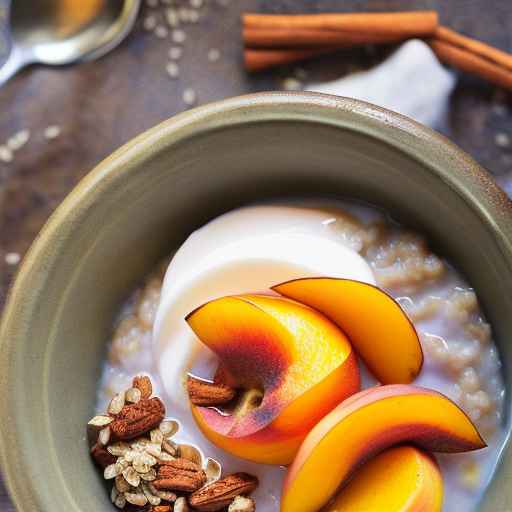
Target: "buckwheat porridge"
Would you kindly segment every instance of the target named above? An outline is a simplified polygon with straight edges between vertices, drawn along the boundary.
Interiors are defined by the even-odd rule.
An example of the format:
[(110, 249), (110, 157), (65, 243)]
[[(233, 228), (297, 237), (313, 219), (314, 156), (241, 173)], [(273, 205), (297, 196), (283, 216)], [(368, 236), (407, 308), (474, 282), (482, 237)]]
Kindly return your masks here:
[[(227, 452), (206, 439), (192, 415), (187, 390), (187, 377), (190, 373), (203, 379), (214, 379), (218, 358), (202, 345), (185, 320), (187, 315), (212, 299), (242, 293), (276, 294), (269, 289), (273, 285), (296, 278), (324, 276), (355, 280), (379, 286), (397, 301), (413, 323), (421, 343), (424, 358), (422, 370), (411, 384), (438, 391), (455, 402), (473, 422), (488, 446), (475, 452), (456, 454), (435, 454), (444, 482), (443, 511), (474, 510), (491, 477), (504, 441), (502, 422), (504, 391), (499, 359), (491, 327), (480, 310), (476, 293), (450, 263), (432, 253), (423, 237), (402, 227), (378, 209), (353, 203), (325, 201), (319, 203), (301, 202), (250, 206), (223, 215), (192, 234), (172, 258), (164, 261), (150, 274), (124, 305), (114, 327), (98, 393), (97, 411), (104, 411), (113, 397), (122, 390), (129, 389), (134, 375), (146, 374), (151, 377), (155, 395), (161, 396), (167, 410), (166, 415), (179, 423), (174, 441), (198, 448), (201, 457), (219, 461), (223, 472), (246, 472), (259, 478), (259, 486), (252, 495), (259, 511), (278, 511), (286, 467), (252, 462)], [(359, 360), (362, 389), (379, 383)]]

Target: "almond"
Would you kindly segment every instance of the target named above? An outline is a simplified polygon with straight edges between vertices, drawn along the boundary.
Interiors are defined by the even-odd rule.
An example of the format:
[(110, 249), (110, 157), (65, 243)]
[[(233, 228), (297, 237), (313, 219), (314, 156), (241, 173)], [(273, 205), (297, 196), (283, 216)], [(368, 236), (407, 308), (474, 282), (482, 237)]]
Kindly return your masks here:
[(151, 399), (141, 399), (138, 403), (125, 405), (110, 425), (111, 431), (115, 438), (124, 441), (133, 439), (152, 430), (158, 426), (165, 416), (165, 407), (159, 398), (153, 398)]
[(132, 386), (140, 391), (142, 399), (149, 399), (153, 393), (152, 384), (150, 378), (146, 376), (137, 376), (133, 378)]
[(257, 478), (251, 475), (244, 473), (237, 473), (228, 476), (211, 484), (206, 486), (190, 495), (189, 502), (192, 507), (200, 512), (213, 512), (221, 510), (230, 505), (236, 496), (249, 494), (257, 488), (259, 482)]
[(153, 483), (154, 487), (159, 490), (190, 492), (195, 491), (203, 486), (206, 482), (206, 475), (200, 466), (186, 459), (179, 458), (168, 462), (162, 463), (158, 469), (157, 479)]
[(187, 380), (187, 387), (190, 400), (194, 405), (201, 406), (215, 406), (224, 404), (229, 402), (236, 396), (236, 390), (222, 383), (213, 383), (195, 378), (196, 377), (189, 376)]
[(115, 463), (117, 458), (110, 453), (109, 453), (106, 448), (102, 446), (97, 442), (91, 449), (91, 455), (99, 467), (103, 469)]

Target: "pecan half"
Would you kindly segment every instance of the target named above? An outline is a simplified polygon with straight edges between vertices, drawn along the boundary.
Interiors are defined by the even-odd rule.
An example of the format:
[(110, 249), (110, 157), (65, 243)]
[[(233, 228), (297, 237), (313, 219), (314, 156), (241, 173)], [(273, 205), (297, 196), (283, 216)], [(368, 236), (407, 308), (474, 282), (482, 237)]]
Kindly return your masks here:
[(158, 506), (154, 506), (151, 508), (151, 512), (171, 512), (171, 506), (169, 505), (160, 505)]
[(187, 387), (190, 400), (194, 405), (203, 406), (214, 406), (224, 404), (232, 400), (235, 396), (236, 390), (233, 388), (221, 383), (212, 383), (189, 376), (187, 382)]
[(186, 459), (180, 458), (163, 463), (159, 466), (158, 471), (157, 478), (153, 483), (154, 487), (159, 490), (164, 490), (188, 492), (192, 492), (202, 487), (206, 482), (207, 476), (200, 466)]
[(159, 398), (153, 398), (151, 399), (142, 399), (138, 402), (134, 404), (125, 405), (121, 411), (110, 425), (112, 434), (119, 440), (130, 440), (142, 435), (157, 427), (165, 416), (165, 407)]
[(259, 482), (257, 478), (251, 475), (244, 473), (235, 473), (202, 488), (189, 496), (189, 502), (192, 507), (200, 512), (213, 512), (221, 510), (229, 505), (236, 496), (241, 495), (249, 494), (257, 488)]
[(110, 465), (115, 463), (117, 459), (115, 456), (108, 452), (106, 448), (98, 443), (96, 443), (91, 449), (91, 455), (99, 467), (104, 469)]
[(153, 393), (152, 384), (150, 378), (146, 376), (137, 376), (133, 378), (132, 387), (138, 389), (141, 393), (141, 399), (149, 399)]

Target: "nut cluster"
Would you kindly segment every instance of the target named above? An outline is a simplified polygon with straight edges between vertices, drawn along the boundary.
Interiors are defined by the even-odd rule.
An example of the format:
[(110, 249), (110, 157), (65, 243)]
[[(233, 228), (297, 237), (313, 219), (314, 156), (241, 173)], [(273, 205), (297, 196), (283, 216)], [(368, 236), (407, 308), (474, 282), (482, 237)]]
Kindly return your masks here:
[(221, 468), (218, 462), (210, 458), (204, 460), (200, 451), (194, 446), (175, 443), (171, 438), (180, 430), (177, 421), (165, 419), (165, 406), (159, 398), (152, 396), (152, 384), (148, 377), (134, 377), (132, 388), (115, 396), (109, 404), (107, 414), (96, 416), (87, 424), (94, 434), (95, 441), (91, 449), (92, 458), (102, 470), (106, 480), (113, 480), (111, 499), (117, 508), (148, 512), (185, 512), (191, 509), (201, 512), (218, 511), (229, 507), (230, 512), (253, 512), (255, 507), (254, 501), (246, 496), (256, 489), (259, 480), (242, 472), (221, 478)]

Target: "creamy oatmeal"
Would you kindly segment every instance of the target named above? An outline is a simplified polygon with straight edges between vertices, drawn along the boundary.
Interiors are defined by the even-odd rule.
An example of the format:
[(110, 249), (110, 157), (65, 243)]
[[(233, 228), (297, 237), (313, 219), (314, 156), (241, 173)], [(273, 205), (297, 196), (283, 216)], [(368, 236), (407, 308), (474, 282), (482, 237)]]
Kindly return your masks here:
[[(196, 341), (180, 322), (184, 315), (210, 298), (234, 293), (268, 291), (268, 286), (294, 277), (324, 275), (349, 278), (376, 284), (397, 300), (413, 322), (418, 332), (424, 354), (423, 370), (413, 384), (438, 390), (452, 399), (468, 414), (490, 446), (476, 453), (436, 456), (441, 466), (445, 483), (444, 510), (473, 510), (491, 475), (504, 439), (501, 423), (504, 395), (499, 356), (493, 341), (492, 330), (479, 308), (476, 294), (451, 265), (431, 252), (424, 238), (403, 228), (375, 209), (347, 203), (321, 202), (307, 207), (292, 205), (250, 207), (229, 213), (213, 222), (209, 233), (203, 228), (186, 242), (171, 265), (166, 260), (146, 280), (125, 304), (115, 327), (99, 391), (98, 410), (104, 410), (108, 402), (119, 390), (127, 388), (134, 375), (143, 372), (151, 375), (158, 395), (163, 397), (171, 415), (181, 422), (180, 441), (192, 443), (221, 462), (227, 471), (247, 471), (260, 477), (260, 486), (254, 495), (259, 510), (279, 510), (279, 496), (284, 470), (279, 467), (251, 463), (226, 454), (204, 439), (190, 416), (184, 386), (187, 370), (206, 378), (212, 377), (215, 361), (209, 354), (191, 348)], [(268, 253), (248, 240), (222, 253), (222, 248), (244, 237), (246, 232), (269, 237), (265, 243)], [(375, 384), (375, 379), (362, 367), (363, 388)], [(261, 257), (258, 265), (245, 267), (245, 258), (256, 253)], [(302, 255), (295, 261), (290, 261), (293, 244), (302, 245)], [(223, 284), (210, 287), (208, 280), (214, 279)], [(206, 267), (217, 260), (219, 267)], [(238, 250), (239, 259), (231, 257)]]

